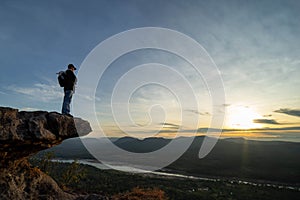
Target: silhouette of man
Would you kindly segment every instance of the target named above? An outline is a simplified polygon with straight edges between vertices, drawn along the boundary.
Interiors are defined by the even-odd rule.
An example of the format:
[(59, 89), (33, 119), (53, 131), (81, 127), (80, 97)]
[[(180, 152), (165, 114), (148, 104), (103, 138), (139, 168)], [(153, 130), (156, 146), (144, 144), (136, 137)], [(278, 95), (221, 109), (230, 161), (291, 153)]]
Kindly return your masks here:
[(62, 108), (62, 114), (65, 114), (69, 116), (73, 117), (70, 113), (70, 106), (73, 94), (74, 94), (75, 90), (75, 85), (77, 81), (77, 79), (74, 73), (74, 72), (76, 69), (76, 67), (72, 64), (70, 64), (69, 63), (68, 68), (65, 73), (66, 73), (65, 77), (64, 88), (64, 96)]

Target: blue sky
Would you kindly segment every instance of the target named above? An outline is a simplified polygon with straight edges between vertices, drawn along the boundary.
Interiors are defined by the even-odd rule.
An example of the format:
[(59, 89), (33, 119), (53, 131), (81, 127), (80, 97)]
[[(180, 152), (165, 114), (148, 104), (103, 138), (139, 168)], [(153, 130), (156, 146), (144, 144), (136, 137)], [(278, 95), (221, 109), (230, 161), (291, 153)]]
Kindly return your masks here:
[[(233, 119), (236, 113), (252, 115), (252, 118), (264, 119), (256, 122), (264, 122), (259, 126), (247, 127), (255, 128), (300, 126), (299, 115), (291, 115), (293, 111), (297, 112), (300, 108), (300, 95), (299, 90), (300, 78), (300, 26), (299, 1), (273, 1), (269, 0), (259, 1), (182, 1), (178, 0), (170, 1), (165, 0), (149, 1), (143, 0), (129, 1), (29, 1), (1, 0), (0, 5), (0, 69), (0, 105), (13, 107), (25, 110), (37, 110), (60, 111), (63, 92), (57, 83), (55, 73), (66, 68), (67, 63), (73, 63), (79, 67), (91, 50), (102, 41), (115, 34), (129, 29), (143, 27), (163, 27), (179, 31), (193, 38), (203, 46), (214, 60), (222, 75), (226, 97), (227, 119)], [(105, 122), (111, 131), (116, 129), (107, 111), (111, 88), (123, 72), (130, 69), (130, 65), (154, 61), (181, 66), (185, 66), (182, 62), (166, 54), (144, 51), (127, 55), (127, 58), (121, 58), (114, 63), (98, 87), (99, 100), (97, 107), (101, 120)], [(132, 107), (144, 102), (143, 106), (152, 104), (156, 101), (169, 103), (172, 96), (162, 89), (147, 87), (136, 93), (136, 100)], [(198, 127), (209, 127), (210, 114), (209, 101), (205, 99), (198, 111), (201, 115), (203, 123)], [(139, 123), (147, 122), (147, 116), (143, 116), (135, 110), (134, 114)], [(194, 84), (198, 84), (202, 95), (206, 95), (203, 83), (195, 79)], [(178, 119), (170, 118), (166, 123), (175, 124), (175, 128), (180, 123)], [(225, 128), (233, 128), (235, 122), (226, 120)], [(147, 128), (155, 130), (160, 124), (159, 119), (154, 126)], [(153, 117), (158, 119), (159, 108)], [(147, 102), (141, 101), (142, 95)], [(294, 139), (298, 133), (292, 133)], [(135, 108), (141, 111), (141, 106)]]

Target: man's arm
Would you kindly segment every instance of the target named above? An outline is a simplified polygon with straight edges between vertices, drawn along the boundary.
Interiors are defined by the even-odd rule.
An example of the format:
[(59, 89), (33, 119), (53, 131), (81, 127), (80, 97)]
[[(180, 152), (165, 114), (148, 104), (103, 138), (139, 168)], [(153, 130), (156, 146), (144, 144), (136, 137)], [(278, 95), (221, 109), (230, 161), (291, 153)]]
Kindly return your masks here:
[(76, 81), (76, 76), (75, 75), (71, 70), (67, 70), (67, 72), (66, 70), (67, 76), (71, 83), (72, 81), (73, 85)]

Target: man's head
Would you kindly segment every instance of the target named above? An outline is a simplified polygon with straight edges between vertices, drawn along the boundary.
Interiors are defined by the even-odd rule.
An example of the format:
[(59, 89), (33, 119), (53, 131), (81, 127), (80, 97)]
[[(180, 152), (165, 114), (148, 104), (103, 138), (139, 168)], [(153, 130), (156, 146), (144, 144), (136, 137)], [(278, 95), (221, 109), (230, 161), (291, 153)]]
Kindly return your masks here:
[(73, 64), (69, 64), (68, 67), (68, 69), (71, 69), (72, 71), (76, 70), (76, 68)]

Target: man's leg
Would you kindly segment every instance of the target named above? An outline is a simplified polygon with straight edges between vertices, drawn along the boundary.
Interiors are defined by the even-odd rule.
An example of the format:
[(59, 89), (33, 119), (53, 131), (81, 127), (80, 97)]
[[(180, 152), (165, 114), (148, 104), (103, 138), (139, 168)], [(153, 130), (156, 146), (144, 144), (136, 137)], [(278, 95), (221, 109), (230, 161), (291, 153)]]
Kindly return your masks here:
[(62, 114), (70, 114), (70, 106), (72, 98), (73, 92), (72, 90), (69, 90), (65, 91), (65, 93), (63, 103), (62, 110)]

